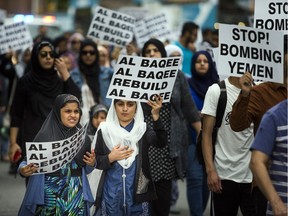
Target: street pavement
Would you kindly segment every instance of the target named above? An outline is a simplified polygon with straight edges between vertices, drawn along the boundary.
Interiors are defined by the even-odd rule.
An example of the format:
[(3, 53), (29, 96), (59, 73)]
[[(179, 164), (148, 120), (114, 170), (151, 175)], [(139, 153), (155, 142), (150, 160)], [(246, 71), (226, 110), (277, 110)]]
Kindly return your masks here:
[[(25, 190), (25, 179), (18, 175), (15, 177), (14, 175), (8, 174), (9, 168), (9, 163), (0, 161), (0, 216), (16, 216), (24, 196)], [(170, 216), (189, 216), (189, 212), (188, 207), (186, 196), (186, 181), (178, 181), (179, 191), (179, 198), (175, 207), (180, 210), (180, 214), (170, 214)], [(207, 208), (203, 216), (209, 216), (209, 208), (210, 204), (208, 202)]]
[(25, 179), (19, 176), (19, 174), (16, 178), (15, 176), (8, 173), (10, 164), (7, 162), (0, 161), (0, 216), (16, 216), (25, 192)]

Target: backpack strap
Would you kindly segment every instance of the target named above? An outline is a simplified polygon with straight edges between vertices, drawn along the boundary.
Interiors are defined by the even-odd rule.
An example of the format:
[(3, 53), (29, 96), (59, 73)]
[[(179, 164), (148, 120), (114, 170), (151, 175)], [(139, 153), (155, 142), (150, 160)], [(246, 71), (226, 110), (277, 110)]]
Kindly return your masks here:
[(221, 80), (223, 81), (218, 82), (218, 84), (220, 88), (220, 96), (218, 101), (216, 115), (216, 119), (215, 128), (219, 128), (221, 126), (227, 102), (227, 94), (226, 89), (225, 80)]

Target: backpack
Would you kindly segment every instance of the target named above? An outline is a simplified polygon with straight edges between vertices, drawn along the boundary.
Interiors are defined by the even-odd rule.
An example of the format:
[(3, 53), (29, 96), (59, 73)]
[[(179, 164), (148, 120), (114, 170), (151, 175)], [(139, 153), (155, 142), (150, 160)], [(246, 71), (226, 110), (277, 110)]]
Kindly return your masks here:
[[(220, 88), (220, 94), (217, 106), (216, 115), (216, 121), (213, 129), (212, 136), (213, 153), (213, 157), (214, 159), (215, 151), (215, 146), (217, 137), (217, 133), (220, 126), (221, 126), (223, 117), (225, 110), (227, 101), (227, 97), (225, 81), (223, 80), (219, 82), (218, 83), (218, 84)], [(201, 130), (197, 140), (196, 147), (196, 152), (198, 160), (201, 164), (204, 164), (204, 160), (202, 150), (202, 128)]]

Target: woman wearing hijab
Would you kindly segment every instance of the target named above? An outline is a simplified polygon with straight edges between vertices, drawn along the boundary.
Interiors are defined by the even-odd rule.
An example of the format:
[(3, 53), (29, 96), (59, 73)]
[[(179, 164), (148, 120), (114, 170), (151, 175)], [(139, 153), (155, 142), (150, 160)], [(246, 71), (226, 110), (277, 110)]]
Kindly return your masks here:
[(22, 155), (25, 156), (25, 142), (30, 142), (34, 140), (35, 136), (51, 110), (54, 101), (59, 94), (68, 93), (74, 95), (79, 98), (81, 97), (81, 93), (74, 82), (71, 78), (64, 62), (61, 58), (57, 58), (55, 52), (54, 48), (50, 42), (46, 41), (36, 43), (33, 47), (31, 57), (31, 71), (30, 71), (18, 80), (12, 103), (10, 114), (11, 118), (10, 131), (10, 150), (9, 154), (11, 162), (16, 151), (22, 151)]
[(85, 38), (83, 34), (78, 32), (74, 32), (68, 39), (67, 48), (69, 53), (73, 55), (73, 57), (74, 61), (72, 62), (73, 68), (78, 66), (77, 59), (78, 59), (80, 50), (81, 42), (85, 40)]
[[(189, 145), (189, 152), (188, 150), (189, 158), (189, 165), (187, 169), (187, 175), (186, 179), (187, 187), (187, 197), (191, 216), (192, 215), (202, 215), (205, 210), (208, 200), (209, 196), (209, 190), (208, 190), (206, 173), (202, 164), (199, 163), (196, 152), (196, 133), (191, 128), (190, 132), (191, 136), (191, 145)], [(219, 81), (218, 74), (211, 56), (208, 51), (198, 51), (193, 55), (191, 63), (191, 72), (192, 76), (188, 80), (189, 85), (190, 89), (190, 93), (194, 100), (198, 110), (202, 110), (205, 96), (207, 90), (209, 86)], [(197, 201), (194, 197), (198, 197)]]
[[(173, 44), (169, 44), (165, 46), (166, 54), (167, 52), (167, 57), (179, 57), (183, 58), (183, 52), (179, 46)], [(182, 70), (183, 65), (182, 63), (183, 59), (181, 59), (181, 64), (180, 62), (179, 70), (183, 71)]]
[[(179, 191), (177, 179), (173, 179), (172, 182), (172, 189), (171, 200), (170, 205), (171, 203), (170, 212), (170, 213), (179, 214), (180, 212), (176, 207), (177, 201), (179, 197)], [(179, 57), (183, 58), (183, 53), (180, 47), (176, 45), (172, 44), (169, 44), (165, 46), (166, 54), (167, 52), (167, 57)], [(182, 70), (182, 60), (179, 67), (179, 70)]]
[(148, 104), (151, 108), (150, 114), (153, 119), (153, 129), (146, 126), (140, 102), (114, 99), (108, 112), (106, 121), (101, 123), (98, 129), (96, 137), (96, 148), (95, 148), (97, 164), (97, 168), (103, 170), (103, 174), (99, 184), (96, 200), (96, 205), (101, 207), (101, 215), (117, 216), (122, 215), (150, 215), (149, 210), (149, 202), (157, 197), (156, 196), (150, 170), (150, 163), (148, 157), (148, 146), (163, 147), (167, 144), (167, 134), (159, 118), (159, 114), (162, 103), (162, 98), (158, 96), (154, 102), (148, 100)]
[(193, 98), (199, 110), (202, 110), (203, 105), (206, 92), (211, 85), (218, 82), (219, 80), (218, 72), (217, 71), (215, 65), (209, 52), (205, 51), (198, 51), (193, 55), (191, 65), (191, 71), (192, 77), (188, 79), (188, 81)]
[[(190, 95), (188, 85), (184, 73), (178, 71), (172, 93), (171, 100), (169, 103), (164, 103), (160, 115), (164, 125), (167, 130), (168, 140), (168, 145), (161, 149), (154, 148), (153, 146), (149, 148), (149, 158), (151, 162), (151, 170), (156, 189), (157, 196), (157, 200), (152, 202), (152, 215), (159, 216), (169, 216), (170, 207), (172, 184), (172, 179), (183, 179), (185, 175), (188, 158), (187, 150), (188, 152), (189, 138), (188, 130), (186, 124), (189, 123), (198, 132), (200, 132), (201, 125), (199, 113)], [(142, 49), (142, 56), (145, 57), (155, 58), (168, 57), (163, 43), (156, 39), (149, 39), (144, 45)], [(150, 115), (151, 108), (142, 103), (146, 122), (150, 125), (152, 122)]]
[[(29, 180), (25, 196), (19, 212), (19, 216), (42, 215), (89, 215), (89, 208), (94, 202), (86, 174), (90, 173), (94, 168), (95, 162), (95, 153), (93, 150), (90, 154), (91, 143), (87, 135), (84, 143), (77, 153), (74, 158), (59, 169), (51, 173), (31, 175), (37, 171), (37, 166), (34, 164), (27, 164), (26, 160), (22, 161), (19, 167), (19, 171), (22, 176), (31, 176)], [(74, 96), (69, 94), (61, 94), (56, 99), (52, 110), (47, 117), (40, 130), (36, 136), (34, 142), (46, 142), (60, 141), (68, 138), (76, 134), (82, 128), (79, 123), (81, 116), (80, 104), (78, 99)]]
[(90, 108), (89, 115), (89, 121), (87, 129), (87, 133), (91, 141), (92, 142), (98, 128), (101, 122), (105, 121), (107, 116), (108, 110), (106, 106), (102, 104), (96, 104)]
[(97, 44), (91, 39), (85, 39), (81, 44), (80, 51), (78, 59), (78, 67), (71, 71), (71, 76), (81, 91), (82, 99), (82, 107), (83, 115), (81, 121), (82, 124), (86, 123), (89, 119), (89, 113), (90, 107), (99, 102), (100, 94), (99, 73), (100, 75), (99, 57), (99, 53), (97, 48)]

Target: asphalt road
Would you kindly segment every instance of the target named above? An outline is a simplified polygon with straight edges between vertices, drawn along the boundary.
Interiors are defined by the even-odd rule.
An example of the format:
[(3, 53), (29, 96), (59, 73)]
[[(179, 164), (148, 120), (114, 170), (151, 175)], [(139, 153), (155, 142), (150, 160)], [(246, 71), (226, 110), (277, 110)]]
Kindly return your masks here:
[[(14, 175), (8, 174), (9, 168), (9, 163), (0, 161), (0, 216), (16, 216), (24, 196), (25, 190), (25, 180), (18, 175), (16, 178)], [(172, 214), (169, 216), (189, 216), (189, 212), (188, 207), (186, 196), (186, 183), (178, 180), (179, 192), (179, 198), (177, 202), (176, 208), (180, 210), (180, 214)], [(204, 216), (209, 216), (209, 202), (208, 204)]]

